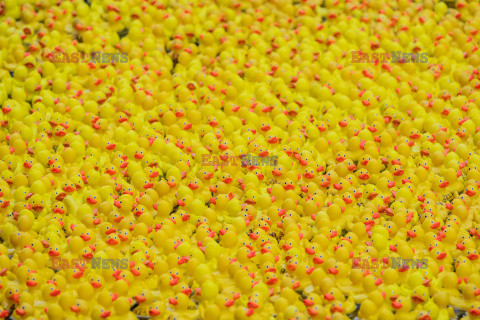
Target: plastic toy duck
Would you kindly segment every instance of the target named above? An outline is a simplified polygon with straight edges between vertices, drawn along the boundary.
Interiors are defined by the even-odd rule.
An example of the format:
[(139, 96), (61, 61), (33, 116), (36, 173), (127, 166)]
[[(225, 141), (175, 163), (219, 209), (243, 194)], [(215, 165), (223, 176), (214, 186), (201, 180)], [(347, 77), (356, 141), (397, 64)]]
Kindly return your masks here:
[[(155, 318), (264, 319), (276, 314), (279, 319), (344, 319), (356, 301), (360, 306), (359, 316), (368, 319), (453, 318), (450, 298), (467, 311), (466, 318), (478, 317), (475, 294), (480, 219), (477, 213), (480, 158), (476, 154), (480, 114), (474, 104), (480, 100), (475, 41), (476, 31), (480, 26), (472, 3), (459, 3), (450, 11), (443, 2), (433, 7), (427, 3), (413, 16), (404, 0), (379, 12), (380, 4), (338, 3), (328, 0), (324, 7), (326, 24), (315, 24), (318, 13), (314, 2), (293, 6), (287, 1), (260, 5), (250, 12), (243, 2), (218, 10), (218, 2), (173, 8), (154, 2), (130, 9), (124, 2), (61, 4), (35, 10), (29, 3), (19, 7), (7, 0), (0, 8), (5, 21), (0, 24), (0, 41), (5, 62), (0, 70), (0, 177), (0, 233), (5, 250), (0, 247), (0, 274), (11, 280), (1, 281), (6, 310), (14, 303), (13, 316), (28, 318), (132, 318), (131, 303), (140, 303), (141, 311)], [(54, 274), (47, 267), (52, 257), (116, 259), (128, 255), (128, 270), (65, 269)], [(359, 269), (350, 261), (356, 256), (377, 263), (385, 258), (418, 259), (423, 255), (428, 262), (428, 269)], [(274, 166), (236, 166), (231, 157), (244, 154), (279, 157)], [(364, 23), (384, 26), (381, 36), (366, 35)], [(76, 62), (75, 54), (95, 52), (100, 61)], [(101, 61), (108, 52), (127, 54), (128, 61)], [(5, 295), (6, 289), (18, 289), (22, 296)], [(429, 51), (427, 64), (421, 61), (423, 51)], [(80, 33), (81, 41), (70, 38), (71, 33)], [(91, 297), (97, 298), (99, 306), (90, 306)], [(210, 156), (212, 163), (204, 164), (204, 156)], [(350, 19), (340, 13), (348, 8)]]

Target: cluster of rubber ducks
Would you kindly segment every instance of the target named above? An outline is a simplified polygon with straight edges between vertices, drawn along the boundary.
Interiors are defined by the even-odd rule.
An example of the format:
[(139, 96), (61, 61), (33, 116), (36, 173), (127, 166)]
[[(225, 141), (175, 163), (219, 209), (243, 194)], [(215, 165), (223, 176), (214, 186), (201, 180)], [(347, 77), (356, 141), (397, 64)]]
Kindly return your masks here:
[[(154, 319), (330, 319), (450, 319), (460, 312), (465, 319), (480, 319), (480, 152), (479, 6), (477, 1), (327, 0), (276, 1), (54, 0), (23, 1), (5, 0), (0, 9), (0, 318), (29, 319), (134, 319), (141, 315)], [(352, 63), (352, 51), (369, 53), (418, 52), (428, 53), (428, 63)], [(87, 54), (95, 52), (128, 54), (128, 62), (54, 62), (54, 52)], [(274, 166), (203, 165), (203, 158), (235, 159), (244, 155), (277, 158)], [(393, 259), (423, 261), (422, 267), (386, 267)], [(108, 261), (99, 269), (87, 261)]]

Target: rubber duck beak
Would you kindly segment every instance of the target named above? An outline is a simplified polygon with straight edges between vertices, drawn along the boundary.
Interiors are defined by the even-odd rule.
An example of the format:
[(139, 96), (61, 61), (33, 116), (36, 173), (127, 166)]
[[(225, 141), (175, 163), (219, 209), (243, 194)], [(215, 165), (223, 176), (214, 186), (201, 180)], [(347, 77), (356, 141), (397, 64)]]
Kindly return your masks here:
[(479, 316), (480, 314), (480, 310), (476, 308), (471, 308), (470, 310), (469, 308), (469, 313), (474, 316)]
[(100, 314), (101, 318), (106, 318), (110, 316), (111, 312), (109, 311), (104, 311), (104, 312)]
[(300, 287), (301, 284), (300, 281), (295, 281), (293, 285), (292, 284), (292, 289), (296, 290), (296, 289)]
[(308, 308), (307, 310), (308, 314), (312, 317), (314, 317), (318, 315), (318, 311), (315, 310), (311, 308)]
[(343, 308), (339, 306), (334, 306), (332, 307), (331, 307), (330, 311), (333, 313), (339, 312), (337, 313), (343, 313)]
[(339, 270), (335, 268), (331, 267), (333, 268), (330, 268), (328, 269), (329, 273), (333, 275), (337, 275), (339, 272)]
[(24, 316), (26, 313), (26, 311), (22, 309), (18, 308), (14, 310), (16, 311), (15, 312), (20, 316)]
[(93, 197), (89, 196), (87, 199), (87, 201), (88, 203), (93, 205), (97, 203), (97, 202)]
[(27, 280), (29, 281), (26, 281), (26, 285), (29, 287), (35, 287), (37, 284), (37, 282), (31, 280)]
[(92, 259), (93, 255), (92, 252), (90, 252), (82, 254), (82, 257), (89, 260)]
[(112, 238), (109, 239), (105, 242), (109, 245), (117, 245), (118, 243), (118, 241)]
[(442, 259), (446, 258), (447, 254), (445, 252), (441, 252), (441, 253), (437, 255), (436, 259), (439, 260), (444, 260)]
[(54, 290), (50, 292), (50, 296), (54, 297), (60, 294), (62, 292), (58, 289), (54, 289)]
[(81, 309), (76, 305), (72, 305), (71, 307), (70, 305), (70, 310), (75, 313), (77, 313), (81, 311)]
[(468, 255), (468, 259), (470, 260), (474, 260), (478, 259), (479, 255), (475, 253), (472, 253)]
[(11, 299), (15, 301), (17, 303), (19, 303), (19, 299), (20, 295), (19, 293), (16, 293), (11, 295)]
[(156, 316), (160, 315), (161, 312), (159, 310), (152, 308), (149, 311), (149, 315), (152, 316)]
[(58, 256), (59, 254), (59, 252), (54, 250), (51, 250), (48, 252), (50, 256)]

